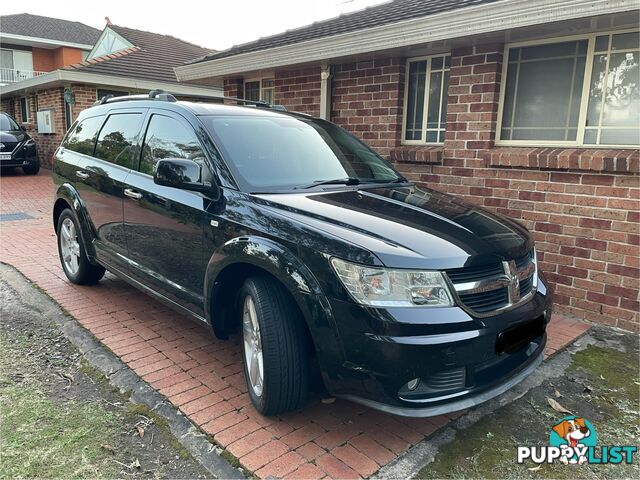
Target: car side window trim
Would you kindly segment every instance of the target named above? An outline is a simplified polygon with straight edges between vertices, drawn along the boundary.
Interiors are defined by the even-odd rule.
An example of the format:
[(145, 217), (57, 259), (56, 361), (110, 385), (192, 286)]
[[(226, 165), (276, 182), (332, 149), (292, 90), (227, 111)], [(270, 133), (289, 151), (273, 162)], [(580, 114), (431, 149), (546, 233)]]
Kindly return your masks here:
[[(92, 115), (77, 119), (73, 126), (68, 131), (62, 139), (61, 146), (67, 150), (74, 152), (74, 154), (79, 155), (90, 158), (94, 158), (96, 142), (100, 132), (101, 131), (108, 116), (108, 114), (100, 113), (102, 114)], [(80, 152), (71, 148), (69, 148), (66, 144), (70, 137), (75, 134), (78, 126), (89, 120), (96, 118), (102, 118), (102, 122), (99, 127), (96, 131), (93, 138), (91, 153), (90, 156), (88, 153)]]
[(211, 176), (215, 177), (207, 149), (203, 145), (192, 124), (183, 117), (167, 110), (155, 109), (150, 109), (143, 123), (137, 156), (137, 162), (134, 162), (136, 168), (131, 170), (148, 177), (154, 176), (141, 171), (144, 152), (151, 123), (154, 116), (159, 116), (168, 118), (177, 122), (189, 132), (192, 138), (202, 152), (205, 160), (205, 164)]
[[(128, 171), (135, 171), (136, 161), (139, 157), (141, 149), (141, 136), (146, 119), (148, 109), (114, 109), (107, 112), (104, 116), (105, 117), (95, 137), (92, 159), (106, 163), (112, 167), (116, 167)], [(138, 124), (134, 143), (132, 146), (132, 151), (131, 160), (132, 166), (129, 167), (100, 158), (95, 156), (99, 138), (111, 116), (122, 115), (127, 114), (137, 114), (141, 117)]]

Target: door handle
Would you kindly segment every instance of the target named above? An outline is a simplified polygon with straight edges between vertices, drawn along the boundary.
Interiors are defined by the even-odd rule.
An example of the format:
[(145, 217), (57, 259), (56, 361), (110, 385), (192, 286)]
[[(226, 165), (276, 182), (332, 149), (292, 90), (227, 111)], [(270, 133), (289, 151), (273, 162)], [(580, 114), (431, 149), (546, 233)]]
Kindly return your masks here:
[(87, 179), (89, 176), (89, 174), (83, 171), (76, 171), (76, 176), (80, 178), (81, 179)]
[(130, 189), (125, 189), (124, 192), (125, 196), (138, 200), (143, 198), (143, 194), (134, 190)]

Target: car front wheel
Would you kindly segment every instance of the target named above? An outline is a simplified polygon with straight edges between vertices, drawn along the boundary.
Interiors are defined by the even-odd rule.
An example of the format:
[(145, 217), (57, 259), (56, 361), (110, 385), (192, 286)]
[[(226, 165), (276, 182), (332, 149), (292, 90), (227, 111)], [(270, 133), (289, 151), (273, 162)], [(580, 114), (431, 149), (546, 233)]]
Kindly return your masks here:
[(57, 238), (59, 255), (63, 269), (67, 277), (71, 282), (84, 285), (95, 284), (104, 276), (105, 270), (102, 266), (93, 264), (89, 260), (86, 255), (86, 251), (79, 231), (77, 219), (70, 209), (65, 209), (61, 214), (58, 220), (57, 229)]
[(39, 160), (37, 160), (31, 164), (23, 166), (22, 168), (24, 173), (28, 175), (35, 175), (39, 172), (40, 168), (40, 164)]
[(297, 409), (303, 405), (307, 394), (309, 379), (309, 357), (307, 352), (308, 344), (303, 318), (287, 291), (278, 283), (266, 276), (256, 276), (248, 279), (241, 289), (239, 299), (239, 309), (242, 325), (244, 370), (249, 394), (255, 408), (264, 415), (273, 415)]

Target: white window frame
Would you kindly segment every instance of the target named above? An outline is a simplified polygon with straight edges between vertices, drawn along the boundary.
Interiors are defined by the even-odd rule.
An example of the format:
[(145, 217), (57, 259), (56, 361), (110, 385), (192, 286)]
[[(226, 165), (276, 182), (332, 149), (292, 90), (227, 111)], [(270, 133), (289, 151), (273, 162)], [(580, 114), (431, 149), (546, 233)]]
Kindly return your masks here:
[[(261, 101), (264, 97), (263, 93), (266, 90), (273, 90), (273, 98), (275, 102), (275, 79), (274, 76), (267, 76), (265, 77), (251, 78), (243, 80), (243, 98), (247, 99), (246, 98), (246, 83), (259, 82), (259, 98)], [(264, 87), (263, 82), (266, 81), (273, 81), (274, 85), (271, 87)]]
[[(442, 146), (444, 142), (426, 142), (428, 107), (429, 103), (428, 99), (429, 95), (431, 67), (432, 58), (451, 56), (451, 52), (443, 52), (426, 56), (406, 58), (405, 67), (404, 98), (403, 104), (401, 145), (425, 145)], [(423, 61), (427, 60), (427, 66), (425, 82), (425, 103), (423, 111), (422, 133), (420, 140), (406, 140), (407, 112), (409, 86), (409, 73), (410, 63)], [(444, 62), (442, 72), (450, 72), (450, 67), (444, 67)], [(443, 93), (446, 98), (445, 103), (448, 107), (448, 92)], [(441, 116), (442, 102), (440, 102), (438, 120)], [(445, 123), (445, 133), (446, 131), (446, 121)], [(444, 74), (442, 80), (444, 83)]]
[[(31, 121), (30, 111), (29, 98), (26, 96), (21, 96), (19, 100), (21, 116), (21, 122), (24, 123), (30, 123)], [(25, 107), (26, 117), (23, 117), (22, 112), (22, 103), (23, 99), (25, 103)]]
[[(584, 144), (584, 137), (586, 126), (586, 119), (589, 101), (590, 88), (596, 37), (604, 35), (611, 35), (638, 32), (637, 28), (630, 29), (601, 31), (588, 34), (564, 36), (545, 39), (505, 44), (504, 49), (497, 122), (496, 129), (496, 146), (511, 146), (550, 147), (554, 146), (563, 147), (598, 148), (638, 148), (638, 145), (592, 144)], [(540, 140), (501, 140), (501, 136), (508, 65), (509, 49), (514, 48), (552, 44), (579, 40), (588, 40), (584, 75), (582, 84), (583, 88), (578, 119), (576, 141)]]

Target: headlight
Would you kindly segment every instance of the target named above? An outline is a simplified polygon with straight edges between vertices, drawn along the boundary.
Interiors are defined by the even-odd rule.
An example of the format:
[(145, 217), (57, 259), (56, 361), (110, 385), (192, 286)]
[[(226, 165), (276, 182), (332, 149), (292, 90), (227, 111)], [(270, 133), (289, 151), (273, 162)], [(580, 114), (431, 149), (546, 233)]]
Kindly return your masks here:
[(23, 143), (23, 147), (28, 147), (35, 146), (35, 141), (33, 139), (29, 139)]
[(404, 307), (415, 306), (434, 307), (453, 306), (452, 296), (441, 273), (436, 271), (398, 270), (355, 264), (336, 258), (332, 258), (331, 263), (342, 283), (354, 299), (359, 303), (370, 306), (379, 307)]

